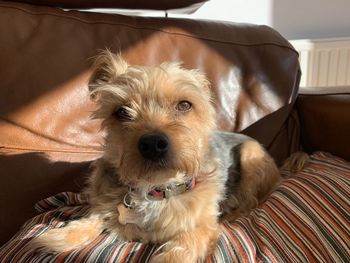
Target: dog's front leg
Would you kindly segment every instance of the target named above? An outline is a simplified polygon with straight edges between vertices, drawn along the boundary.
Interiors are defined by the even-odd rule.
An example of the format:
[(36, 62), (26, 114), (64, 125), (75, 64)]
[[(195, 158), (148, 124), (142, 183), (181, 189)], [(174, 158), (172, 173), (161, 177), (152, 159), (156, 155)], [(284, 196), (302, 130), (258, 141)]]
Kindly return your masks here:
[(73, 250), (81, 247), (93, 241), (103, 230), (102, 218), (96, 215), (92, 215), (69, 222), (66, 226), (60, 228), (56, 228), (50, 229), (31, 241), (28, 245), (30, 249), (38, 249), (42, 251), (53, 252), (63, 252)]
[(194, 263), (200, 260), (204, 260), (206, 256), (212, 253), (216, 246), (219, 233), (219, 227), (216, 223), (210, 226), (206, 226), (198, 227), (193, 230), (189, 232), (184, 232), (179, 234), (169, 241), (162, 245), (159, 249), (162, 252), (158, 253), (156, 252), (153, 256), (150, 261), (152, 263), (185, 263), (183, 262)]

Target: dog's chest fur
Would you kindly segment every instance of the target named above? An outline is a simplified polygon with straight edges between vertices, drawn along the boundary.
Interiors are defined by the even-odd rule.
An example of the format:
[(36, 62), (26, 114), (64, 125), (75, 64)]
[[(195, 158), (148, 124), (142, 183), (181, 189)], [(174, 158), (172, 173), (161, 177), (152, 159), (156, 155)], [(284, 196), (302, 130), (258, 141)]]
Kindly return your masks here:
[[(124, 216), (133, 218), (129, 222), (120, 223), (120, 214), (117, 207), (123, 205), (124, 196), (128, 193), (128, 188), (120, 185), (114, 185), (115, 189), (104, 192), (98, 191), (108, 185), (111, 190), (113, 180), (107, 178), (103, 180), (95, 178), (93, 185), (95, 186), (92, 192), (90, 192), (92, 207), (92, 213), (102, 215), (107, 229), (118, 234), (120, 238), (128, 240), (141, 240), (147, 242), (162, 242), (181, 232), (193, 230), (201, 221), (201, 217), (208, 218), (204, 215), (209, 214), (215, 218), (219, 215), (219, 208), (218, 204), (221, 199), (224, 190), (218, 176), (215, 175), (202, 182), (197, 183), (196, 187), (192, 190), (167, 199), (157, 200), (150, 200), (145, 197), (148, 191), (136, 191), (131, 193), (131, 199), (134, 204), (134, 208), (130, 209), (124, 208), (123, 213), (130, 213)], [(98, 189), (96, 181), (105, 185)]]

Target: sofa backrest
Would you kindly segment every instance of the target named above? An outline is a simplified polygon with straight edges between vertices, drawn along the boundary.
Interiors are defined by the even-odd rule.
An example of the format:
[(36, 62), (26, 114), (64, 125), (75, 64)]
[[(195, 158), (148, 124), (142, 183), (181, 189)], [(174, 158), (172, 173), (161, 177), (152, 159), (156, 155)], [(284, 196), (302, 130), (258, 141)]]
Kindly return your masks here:
[(218, 127), (227, 131), (241, 131), (258, 139), (278, 159), (283, 159), (290, 151), (289, 140), (291, 135), (288, 117), (297, 94), (300, 73), (297, 53), (286, 40), (273, 30), (265, 26), (246, 25), (218, 22), (181, 19), (132, 17), (62, 10), (53, 8), (0, 1), (0, 159), (1, 175), (0, 208), (6, 207), (8, 213), (0, 217), (0, 225), (10, 231), (0, 237), (6, 239), (23, 220), (34, 214), (32, 206), (35, 201), (60, 191), (79, 190), (88, 172), (89, 163), (100, 156), (104, 133), (99, 130), (99, 121), (89, 119), (96, 106), (89, 99), (87, 83), (93, 58), (101, 50), (107, 48), (122, 55), (130, 64), (156, 64), (166, 61), (182, 61), (185, 67), (202, 69), (210, 80), (217, 110)]

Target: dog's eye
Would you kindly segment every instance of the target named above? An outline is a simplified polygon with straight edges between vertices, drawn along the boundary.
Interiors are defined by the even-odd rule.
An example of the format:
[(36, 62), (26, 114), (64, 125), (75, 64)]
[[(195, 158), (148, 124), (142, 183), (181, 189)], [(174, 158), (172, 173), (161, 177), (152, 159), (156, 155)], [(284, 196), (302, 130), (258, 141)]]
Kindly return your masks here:
[(191, 110), (192, 109), (192, 105), (191, 102), (187, 101), (188, 100), (183, 100), (177, 103), (179, 104), (176, 105), (176, 109), (177, 111), (186, 112)]
[(128, 110), (125, 106), (122, 106), (116, 110), (113, 115), (114, 115), (118, 120), (123, 121), (131, 120), (132, 118), (132, 116), (131, 116), (129, 111)]

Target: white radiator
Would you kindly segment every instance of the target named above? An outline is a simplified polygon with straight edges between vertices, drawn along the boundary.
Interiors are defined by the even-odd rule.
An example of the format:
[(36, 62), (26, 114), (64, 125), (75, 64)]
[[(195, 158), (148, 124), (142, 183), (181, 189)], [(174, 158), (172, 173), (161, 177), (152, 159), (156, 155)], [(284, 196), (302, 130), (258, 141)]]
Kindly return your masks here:
[(300, 85), (302, 87), (323, 87), (346, 86), (350, 86), (350, 38), (335, 38), (333, 39), (297, 40), (290, 41), (291, 43), (299, 53), (299, 57), (302, 74)]

